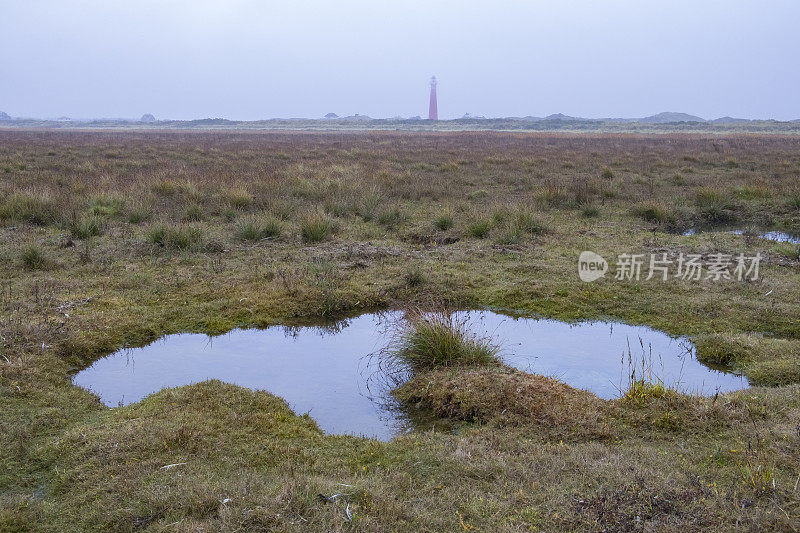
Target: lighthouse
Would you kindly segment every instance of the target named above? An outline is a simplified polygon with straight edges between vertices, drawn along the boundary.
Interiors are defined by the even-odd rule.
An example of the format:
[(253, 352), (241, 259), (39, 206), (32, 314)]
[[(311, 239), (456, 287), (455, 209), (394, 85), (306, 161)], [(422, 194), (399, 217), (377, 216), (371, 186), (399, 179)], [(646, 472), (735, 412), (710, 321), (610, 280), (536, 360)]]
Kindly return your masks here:
[(437, 82), (436, 77), (432, 76), (430, 83), (430, 96), (429, 107), (428, 120), (438, 120), (437, 91), (436, 93)]

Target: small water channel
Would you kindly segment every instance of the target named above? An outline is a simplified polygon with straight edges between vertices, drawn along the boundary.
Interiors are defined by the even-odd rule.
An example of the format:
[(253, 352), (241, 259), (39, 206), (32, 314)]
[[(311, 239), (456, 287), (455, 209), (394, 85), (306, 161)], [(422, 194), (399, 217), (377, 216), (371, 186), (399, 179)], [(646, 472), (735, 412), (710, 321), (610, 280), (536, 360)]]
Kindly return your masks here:
[[(374, 378), (369, 356), (389, 344), (394, 325), (403, 317), (398, 311), (363, 315), (323, 327), (272, 327), (264, 329), (235, 330), (215, 338), (200, 334), (172, 334), (141, 348), (124, 349), (99, 360), (74, 376), (73, 383), (96, 393), (104, 404), (112, 407), (133, 403), (159, 390), (215, 379), (256, 390), (265, 390), (286, 400), (296, 414), (308, 413), (326, 433), (358, 435), (387, 440), (420, 424), (392, 402), (387, 387)], [(649, 377), (688, 392), (711, 394), (747, 387), (744, 377), (711, 369), (697, 362), (692, 344), (649, 328), (616, 323), (600, 322), (566, 323), (553, 320), (514, 317), (487, 311), (459, 312), (475, 332), (492, 337), (502, 344), (502, 358), (505, 363), (525, 371), (555, 377), (573, 386), (591, 391), (604, 398), (615, 398), (626, 383), (632, 365)]]

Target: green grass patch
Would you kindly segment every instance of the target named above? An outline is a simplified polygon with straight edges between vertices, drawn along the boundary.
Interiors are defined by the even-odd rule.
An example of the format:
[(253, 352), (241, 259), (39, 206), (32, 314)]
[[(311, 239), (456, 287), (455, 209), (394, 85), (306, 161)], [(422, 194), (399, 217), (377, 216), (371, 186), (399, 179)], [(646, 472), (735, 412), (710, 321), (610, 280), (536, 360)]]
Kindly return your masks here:
[(235, 227), (236, 237), (241, 240), (254, 241), (278, 237), (282, 233), (283, 223), (278, 219), (271, 216), (263, 216), (251, 215), (237, 221)]
[(445, 231), (453, 227), (454, 223), (454, 219), (451, 213), (445, 213), (438, 216), (434, 221), (434, 227), (441, 231)]
[(319, 242), (329, 239), (335, 231), (336, 225), (333, 219), (322, 211), (316, 211), (305, 216), (300, 222), (300, 230), (303, 240), (310, 243)]
[(148, 231), (148, 239), (151, 243), (162, 247), (169, 250), (183, 250), (198, 249), (202, 243), (203, 237), (203, 232), (201, 228), (196, 226), (184, 225), (175, 226), (164, 224), (157, 224)]
[(47, 258), (42, 248), (35, 244), (31, 244), (22, 248), (19, 255), (20, 261), (24, 269), (31, 270), (41, 270), (47, 265)]
[(490, 221), (485, 219), (481, 219), (473, 222), (468, 226), (468, 233), (473, 237), (479, 239), (483, 239), (487, 237), (492, 229), (492, 225)]
[(631, 208), (631, 213), (636, 216), (648, 222), (664, 225), (674, 225), (677, 221), (677, 217), (675, 213), (659, 202), (653, 201), (644, 201)]
[(49, 195), (37, 193), (18, 192), (14, 193), (7, 197), (0, 207), (0, 220), (6, 221), (14, 223), (23, 222), (44, 226), (55, 223), (58, 218), (58, 209), (55, 203)]
[(409, 312), (408, 316), (389, 352), (393, 359), (406, 362), (415, 370), (447, 366), (492, 365), (497, 364), (498, 345), (494, 344), (490, 339), (481, 337), (469, 330), (465, 319), (458, 319), (446, 312), (433, 313)]

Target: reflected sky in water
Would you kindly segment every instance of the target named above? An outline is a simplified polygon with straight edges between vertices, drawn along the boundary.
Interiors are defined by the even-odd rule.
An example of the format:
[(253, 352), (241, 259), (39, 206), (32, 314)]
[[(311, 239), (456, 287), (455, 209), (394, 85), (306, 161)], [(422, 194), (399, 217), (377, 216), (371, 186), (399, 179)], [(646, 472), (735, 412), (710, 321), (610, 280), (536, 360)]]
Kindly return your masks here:
[[(393, 408), (386, 384), (375, 377), (374, 359), (369, 357), (390, 343), (392, 328), (403, 316), (397, 312), (364, 315), (323, 327), (275, 327), (234, 331), (213, 338), (202, 334), (171, 334), (145, 347), (122, 350), (99, 360), (74, 376), (74, 383), (96, 393), (107, 406), (128, 405), (164, 388), (216, 379), (256, 390), (265, 390), (286, 400), (296, 414), (308, 413), (326, 433), (374, 437), (386, 440), (414, 426), (401, 409)], [(502, 344), (502, 360), (521, 370), (555, 377), (575, 387), (587, 389), (604, 398), (615, 398), (634, 367), (637, 375), (686, 391), (711, 394), (747, 387), (746, 378), (713, 370), (696, 361), (691, 343), (645, 327), (603, 322), (569, 324), (560, 321), (517, 318), (486, 311), (458, 312), (476, 334), (490, 336)]]

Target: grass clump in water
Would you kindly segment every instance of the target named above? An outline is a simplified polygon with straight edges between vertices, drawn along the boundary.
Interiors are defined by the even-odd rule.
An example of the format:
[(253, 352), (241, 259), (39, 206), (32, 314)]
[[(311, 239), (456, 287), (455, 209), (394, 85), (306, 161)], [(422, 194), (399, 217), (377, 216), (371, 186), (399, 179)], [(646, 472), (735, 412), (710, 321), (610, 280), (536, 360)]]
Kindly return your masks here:
[(446, 366), (496, 366), (499, 347), (490, 340), (477, 335), (467, 329), (466, 318), (459, 319), (445, 312), (426, 314), (419, 312), (411, 312), (390, 351), (390, 355), (393, 359), (408, 363), (415, 370), (427, 369)]

